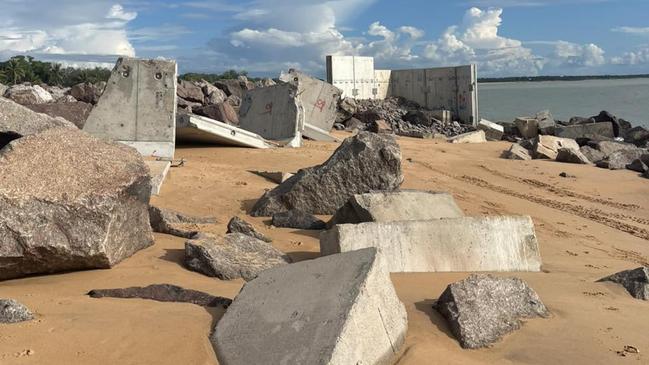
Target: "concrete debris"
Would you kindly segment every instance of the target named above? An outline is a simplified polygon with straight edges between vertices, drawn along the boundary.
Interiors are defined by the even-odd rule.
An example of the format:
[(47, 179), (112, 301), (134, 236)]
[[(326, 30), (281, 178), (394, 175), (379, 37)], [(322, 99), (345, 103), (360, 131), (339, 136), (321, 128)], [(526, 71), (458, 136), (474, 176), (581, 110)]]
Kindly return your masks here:
[(524, 138), (529, 139), (537, 137), (539, 133), (538, 126), (538, 121), (536, 118), (526, 117), (517, 117), (514, 122), (518, 130), (520, 135)]
[[(389, 364), (393, 362), (404, 342), (407, 329), (407, 316), (405, 308), (398, 298), (388, 275), (377, 262), (375, 249), (365, 249), (357, 251), (310, 260), (271, 269), (261, 273), (257, 279), (246, 284), (216, 326), (210, 338), (219, 362), (226, 365), (271, 364)], [(258, 334), (273, 334), (264, 336)]]
[(279, 227), (300, 229), (311, 230), (319, 230), (324, 229), (326, 225), (325, 222), (308, 213), (302, 211), (298, 209), (293, 209), (283, 212), (279, 212), (272, 215), (272, 226)]
[(519, 160), (532, 160), (532, 156), (531, 151), (518, 144), (513, 143), (508, 150), (504, 151), (501, 157), (506, 159)]
[(232, 303), (231, 299), (212, 295), (199, 291), (184, 288), (170, 284), (154, 284), (144, 287), (134, 287), (110, 289), (94, 289), (87, 293), (91, 298), (131, 298), (146, 299), (164, 302), (171, 302), (190, 303), (205, 307), (222, 307), (226, 308)]
[(337, 111), (336, 122), (343, 123), (353, 117), (357, 110), (356, 100), (352, 98), (348, 97), (340, 100), (338, 106)]
[(46, 114), (54, 118), (59, 117), (71, 122), (80, 129), (82, 129), (92, 109), (92, 104), (80, 101), (76, 101), (72, 102), (37, 104), (27, 105), (27, 107), (35, 112)]
[(595, 163), (599, 161), (604, 159), (606, 157), (604, 153), (590, 146), (582, 146), (581, 148), (580, 146), (580, 151), (591, 163)]
[(621, 285), (635, 298), (643, 300), (649, 300), (649, 267), (645, 266), (630, 270), (625, 270), (598, 280), (600, 282), (611, 281)]
[(260, 272), (270, 268), (291, 263), (290, 258), (282, 252), (276, 249), (269, 243), (242, 233), (231, 233), (221, 237), (203, 236), (197, 239), (189, 240), (185, 243), (185, 264), (189, 269), (211, 277), (216, 277), (222, 280), (230, 280), (240, 278), (249, 281), (258, 276)]
[(649, 130), (640, 126), (635, 127), (630, 129), (625, 133), (625, 141), (629, 143), (633, 143), (635, 146), (649, 148)]
[(477, 275), (473, 274), (466, 279), (449, 285), (442, 294), (435, 305), (436, 309), (445, 317), (452, 332), (458, 340), (463, 348), (477, 348), (486, 347), (499, 340), (505, 335), (522, 327), (522, 319), (539, 317), (544, 318), (549, 317), (549, 312), (540, 299), (537, 293), (519, 278), (501, 278), (490, 275)]
[(479, 130), (477, 131), (469, 132), (452, 137), (448, 139), (449, 142), (454, 143), (483, 143), (487, 141), (484, 130)]
[(258, 87), (267, 87), (272, 86), (277, 84), (273, 79), (269, 78), (265, 78), (256, 82), (255, 81), (255, 86)]
[(78, 101), (80, 101), (94, 105), (97, 104), (104, 91), (106, 83), (102, 83), (94, 84), (85, 82), (87, 83), (82, 83), (72, 86), (68, 92), (73, 97)]
[(17, 103), (22, 105), (41, 104), (54, 102), (53, 96), (39, 85), (19, 84), (11, 86), (5, 93), (5, 96)]
[(151, 178), (151, 195), (159, 195), (162, 185), (168, 173), (171, 166), (171, 161), (157, 160), (144, 160), (149, 170), (149, 174)]
[(561, 148), (566, 148), (578, 151), (580, 147), (575, 140), (546, 135), (540, 135), (534, 140), (533, 144), (534, 158), (539, 159), (548, 159), (555, 160), (558, 154), (558, 150)]
[(609, 122), (603, 122), (599, 123), (579, 124), (574, 125), (556, 127), (556, 136), (564, 138), (576, 139), (582, 137), (586, 137), (590, 139), (595, 139), (598, 137), (614, 138), (613, 124)]
[(455, 218), (464, 216), (462, 211), (457, 205), (451, 194), (443, 192), (435, 192), (411, 190), (403, 190), (391, 192), (374, 192), (353, 195), (343, 206), (338, 209), (327, 225), (330, 228), (337, 224), (355, 224), (365, 222), (385, 222), (409, 220), (425, 220), (445, 218)]
[(203, 93), (204, 97), (204, 105), (218, 104), (227, 101), (227, 95), (223, 91), (212, 84), (204, 80), (199, 81), (195, 84), (200, 87)]
[(337, 224), (331, 229), (322, 233), (320, 237), (320, 251), (324, 255), (346, 252), (368, 247), (376, 247), (382, 260), (390, 272), (442, 272), (465, 271), (540, 271), (541, 261), (538, 244), (531, 218), (527, 216), (497, 216), (495, 217), (466, 217), (411, 221), (373, 222), (354, 224)]
[(169, 209), (160, 208), (152, 205), (149, 208), (150, 224), (154, 232), (163, 233), (185, 238), (192, 238), (199, 232), (195, 229), (187, 229), (185, 225), (192, 225), (192, 228), (196, 228), (196, 225), (209, 224), (213, 224), (217, 223), (216, 218), (212, 217), (201, 217), (188, 215)]
[(202, 104), (200, 103), (193, 102), (186, 100), (181, 97), (177, 96), (176, 100), (177, 102), (177, 110), (180, 112), (188, 113), (192, 113), (194, 109), (194, 108), (198, 108), (202, 106)]
[(272, 242), (272, 240), (266, 236), (255, 229), (251, 224), (234, 215), (228, 223), (227, 228), (227, 233), (240, 233), (261, 240), (265, 242)]
[(401, 152), (393, 136), (365, 132), (361, 132), (356, 135), (345, 139), (328, 160), (320, 165), (302, 169), (286, 181), (263, 195), (252, 208), (251, 215), (256, 216), (271, 216), (276, 213), (294, 209), (299, 209), (310, 214), (334, 214), (352, 195), (377, 190), (391, 191), (397, 189), (403, 181), (403, 177), (401, 169)]
[(60, 127), (65, 127), (77, 129), (75, 125), (68, 121), (61, 118), (54, 118), (47, 115), (35, 112), (11, 100), (0, 97), (0, 148), (14, 139), (38, 133), (51, 128)]
[(180, 80), (178, 83), (176, 92), (177, 96), (187, 101), (197, 103), (202, 105), (204, 102), (205, 96), (201, 87), (191, 82), (183, 80)]
[(380, 119), (372, 122), (366, 127), (368, 131), (375, 133), (390, 134), (394, 133), (391, 127), (385, 120)]
[(556, 122), (553, 117), (549, 110), (544, 110), (537, 113), (535, 117), (537, 121), (538, 130), (540, 134), (551, 135), (555, 135)]
[(264, 149), (274, 147), (271, 144), (259, 135), (244, 129), (222, 122), (198, 115), (179, 113), (177, 117), (176, 128), (176, 141), (182, 143), (196, 143), (226, 145), (241, 147), (247, 147)]
[(23, 304), (13, 299), (6, 299), (0, 298), (0, 323), (5, 324), (22, 322), (32, 320), (33, 316), (32, 312)]
[(278, 171), (249, 171), (255, 174), (265, 178), (277, 184), (280, 184), (284, 182), (294, 175), (294, 173), (290, 173)]
[(239, 118), (237, 113), (231, 105), (225, 102), (222, 102), (217, 104), (212, 104), (204, 106), (200, 106), (192, 107), (192, 111), (193, 113), (207, 117), (211, 119), (226, 123), (231, 125), (238, 126), (239, 124)]
[(149, 172), (141, 156), (134, 150), (119, 144), (99, 140), (75, 128), (53, 128), (35, 135), (27, 136), (13, 141), (0, 152), (0, 218), (3, 223), (0, 229), (3, 248), (0, 252), (0, 280), (22, 277), (28, 275), (97, 268), (110, 268), (134, 253), (153, 244), (148, 211), (151, 188)]
[(492, 122), (485, 119), (481, 119), (478, 123), (477, 128), (484, 131), (486, 139), (492, 141), (500, 141), (504, 134), (504, 126)]
[(558, 149), (557, 158), (556, 156), (556, 161), (560, 162), (580, 164), (590, 164), (590, 160), (583, 154), (578, 150), (574, 150), (576, 149), (562, 147)]
[(616, 170), (625, 169), (627, 165), (631, 164), (635, 160), (641, 158), (642, 155), (647, 154), (647, 150), (641, 149), (636, 149), (632, 150), (620, 150), (612, 153), (605, 159), (596, 163), (597, 167), (610, 169), (611, 170)]

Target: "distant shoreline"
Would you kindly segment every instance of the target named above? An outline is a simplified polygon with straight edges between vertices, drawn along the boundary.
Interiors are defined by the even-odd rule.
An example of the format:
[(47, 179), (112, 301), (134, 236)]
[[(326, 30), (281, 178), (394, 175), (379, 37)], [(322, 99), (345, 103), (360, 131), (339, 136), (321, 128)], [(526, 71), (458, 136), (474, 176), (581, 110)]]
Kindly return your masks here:
[(532, 82), (555, 81), (573, 81), (596, 80), (609, 80), (626, 79), (649, 78), (649, 74), (637, 74), (635, 75), (597, 75), (575, 76), (529, 76), (513, 77), (491, 78), (478, 78), (478, 83), (517, 82)]

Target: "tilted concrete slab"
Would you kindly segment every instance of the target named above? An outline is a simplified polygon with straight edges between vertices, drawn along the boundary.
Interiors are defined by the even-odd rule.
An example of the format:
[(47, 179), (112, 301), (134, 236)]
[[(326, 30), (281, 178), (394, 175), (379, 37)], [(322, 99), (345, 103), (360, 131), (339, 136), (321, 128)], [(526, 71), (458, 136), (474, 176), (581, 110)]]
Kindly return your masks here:
[(585, 137), (591, 138), (597, 136), (607, 137), (612, 139), (615, 137), (614, 134), (613, 124), (610, 122), (601, 122), (597, 123), (581, 124), (566, 126), (559, 126), (555, 128), (555, 135), (558, 137), (576, 139), (576, 138)]
[(178, 142), (200, 143), (226, 145), (257, 148), (263, 149), (272, 147), (274, 146), (255, 133), (239, 128), (232, 125), (205, 117), (191, 114), (179, 114), (177, 118), (176, 129), (176, 138)]
[(171, 165), (171, 161), (155, 160), (145, 160), (146, 165), (149, 169), (151, 178), (151, 195), (159, 195), (162, 185), (169, 171)]
[(320, 235), (320, 250), (323, 255), (352, 251), (368, 247), (378, 247), (380, 260), (386, 265), (391, 272), (444, 272), (487, 271), (539, 271), (542, 263), (532, 221), (529, 216), (497, 216), (495, 217), (469, 217), (432, 220), (385, 222), (377, 222), (337, 225)]
[(273, 86), (248, 90), (243, 98), (239, 113), (239, 127), (257, 134), (266, 139), (272, 140), (291, 147), (301, 147), (301, 138), (304, 127), (304, 108), (297, 96), (298, 86), (291, 84), (284, 83)]
[(464, 216), (463, 212), (457, 205), (452, 195), (445, 192), (434, 192), (411, 190), (404, 190), (393, 192), (374, 192), (354, 195), (335, 213), (328, 225), (330, 227), (336, 224), (371, 222), (384, 222), (410, 220), (422, 220), (446, 218), (455, 218)]
[(404, 341), (407, 329), (407, 316), (404, 306), (399, 300), (385, 268), (378, 263), (376, 249), (371, 248), (305, 261), (266, 270), (260, 273), (258, 277), (245, 285), (216, 326), (211, 338), (219, 363), (223, 365), (284, 364), (391, 364)]
[(176, 82), (177, 67), (175, 61), (147, 60), (125, 57), (120, 57), (111, 74), (104, 92), (90, 114), (82, 130), (99, 137), (119, 141), (137, 149), (142, 155), (172, 159), (174, 155), (175, 145), (176, 99)]

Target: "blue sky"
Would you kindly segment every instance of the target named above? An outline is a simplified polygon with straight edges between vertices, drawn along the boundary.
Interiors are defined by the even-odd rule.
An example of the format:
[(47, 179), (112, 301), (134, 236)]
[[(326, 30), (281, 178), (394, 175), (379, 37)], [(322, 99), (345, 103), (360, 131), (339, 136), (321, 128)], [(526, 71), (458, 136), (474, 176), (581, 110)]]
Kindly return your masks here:
[(320, 76), (324, 75), (324, 55), (329, 54), (374, 56), (378, 68), (411, 68), (476, 63), (481, 76), (558, 75), (649, 73), (649, 0), (519, 0), (397, 1), (373, 0), (298, 1), (278, 0), (183, 0), (167, 1), (145, 0), (56, 0), (0, 0), (0, 59), (17, 54), (30, 54), (39, 58), (81, 66), (112, 64), (118, 54), (148, 58), (164, 57), (178, 60), (180, 72), (220, 72), (231, 68), (248, 70), (252, 75), (274, 76), (292, 66)]

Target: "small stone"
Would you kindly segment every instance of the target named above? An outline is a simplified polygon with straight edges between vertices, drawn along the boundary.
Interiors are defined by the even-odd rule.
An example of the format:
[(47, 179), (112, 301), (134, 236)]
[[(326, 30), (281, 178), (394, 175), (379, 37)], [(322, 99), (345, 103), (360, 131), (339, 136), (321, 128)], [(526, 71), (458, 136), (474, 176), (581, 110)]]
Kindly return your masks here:
[(256, 230), (251, 224), (236, 216), (232, 217), (227, 226), (227, 233), (241, 233), (261, 240), (265, 242), (271, 242), (272, 240)]
[(643, 300), (649, 300), (649, 267), (644, 266), (635, 269), (622, 271), (612, 275), (602, 278), (597, 282), (611, 281), (621, 285), (635, 298)]
[(26, 321), (33, 319), (33, 315), (29, 309), (24, 305), (16, 300), (10, 299), (0, 299), (0, 323), (16, 323)]
[(216, 223), (216, 219), (213, 217), (198, 217), (184, 214), (173, 210), (150, 206), (149, 209), (150, 224), (154, 232), (163, 233), (185, 238), (192, 238), (198, 233), (196, 230), (186, 229), (179, 225), (193, 224), (191, 225), (206, 224), (212, 224)]
[(93, 298), (102, 298), (106, 297), (119, 298), (131, 298), (148, 299), (163, 302), (182, 302), (195, 304), (200, 306), (211, 307), (221, 306), (226, 307), (231, 304), (232, 300), (228, 298), (215, 296), (199, 291), (183, 288), (175, 285), (167, 284), (155, 284), (144, 287), (133, 287), (113, 289), (93, 289), (87, 294)]

